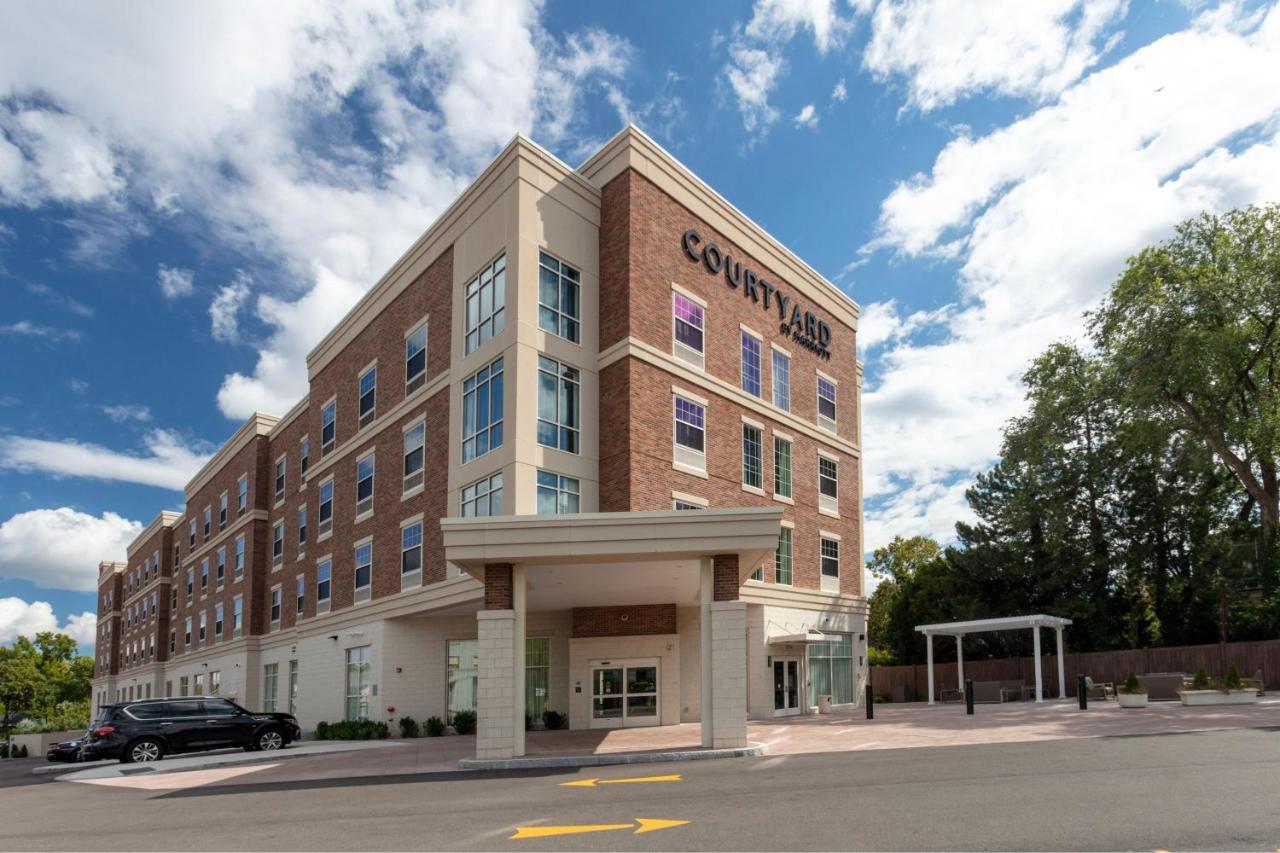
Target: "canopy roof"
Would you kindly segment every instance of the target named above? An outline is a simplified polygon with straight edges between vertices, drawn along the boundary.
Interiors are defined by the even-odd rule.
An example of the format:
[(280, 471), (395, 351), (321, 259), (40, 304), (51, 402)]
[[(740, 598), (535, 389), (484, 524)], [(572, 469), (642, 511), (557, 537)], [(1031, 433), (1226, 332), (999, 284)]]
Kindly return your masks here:
[(958, 636), (971, 633), (987, 632), (1045, 627), (1059, 628), (1072, 624), (1072, 620), (1043, 614), (1030, 615), (932, 624), (915, 626), (915, 630), (928, 635), (937, 635)]

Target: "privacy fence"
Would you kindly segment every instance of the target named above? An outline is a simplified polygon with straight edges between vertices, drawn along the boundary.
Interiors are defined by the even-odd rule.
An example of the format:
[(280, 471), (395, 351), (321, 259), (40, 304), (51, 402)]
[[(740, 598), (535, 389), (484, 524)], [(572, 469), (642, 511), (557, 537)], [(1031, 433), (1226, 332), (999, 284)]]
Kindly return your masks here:
[[(1066, 653), (1065, 658), (1066, 695), (1075, 697), (1076, 675), (1085, 674), (1097, 682), (1121, 683), (1131, 671), (1137, 674), (1182, 672), (1191, 673), (1202, 667), (1213, 676), (1222, 676), (1233, 662), (1243, 678), (1260, 675), (1268, 689), (1280, 689), (1280, 640), (1261, 641), (1086, 653)], [(871, 680), (874, 693), (885, 701), (922, 701), (927, 699), (927, 666), (920, 664), (871, 667)], [(1022, 680), (1029, 685), (1034, 684), (1034, 657), (964, 661), (965, 677), (977, 681)], [(956, 662), (934, 663), (935, 691), (957, 686)], [(1058, 696), (1056, 655), (1048, 654), (1042, 660), (1045, 697)], [(935, 637), (935, 655), (950, 639)]]

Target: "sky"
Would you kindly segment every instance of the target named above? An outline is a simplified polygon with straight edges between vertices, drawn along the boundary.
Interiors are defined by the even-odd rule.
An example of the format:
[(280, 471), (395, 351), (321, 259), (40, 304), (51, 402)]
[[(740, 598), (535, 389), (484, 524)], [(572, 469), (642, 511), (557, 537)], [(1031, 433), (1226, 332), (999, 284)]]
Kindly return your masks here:
[(182, 485), (254, 409), (283, 415), (306, 390), (305, 354), (518, 131), (575, 165), (631, 121), (862, 305), (857, 357), (865, 362), (863, 460), (868, 551), (901, 534), (953, 539), (955, 521), (971, 518), (963, 492), (997, 457), (1003, 424), (1024, 409), (1023, 370), (1052, 341), (1081, 339), (1084, 313), (1106, 293), (1127, 257), (1197, 213), (1280, 199), (1280, 10), (1268, 3), (1093, 0), (761, 0), (738, 3), (398, 2), (78, 3), (8, 4), (0, 28), (0, 644), (36, 630), (65, 629), (91, 654), (96, 563), (116, 558), (160, 509), (182, 509)]

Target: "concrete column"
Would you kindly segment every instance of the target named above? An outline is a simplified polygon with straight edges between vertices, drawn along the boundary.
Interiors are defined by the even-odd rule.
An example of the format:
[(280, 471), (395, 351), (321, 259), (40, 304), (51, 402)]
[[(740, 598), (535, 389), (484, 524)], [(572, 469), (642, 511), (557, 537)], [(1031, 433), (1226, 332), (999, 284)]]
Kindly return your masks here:
[(711, 748), (714, 740), (713, 733), (713, 701), (712, 680), (713, 666), (711, 620), (711, 605), (713, 596), (714, 578), (712, 562), (710, 558), (705, 558), (700, 561), (700, 585), (699, 596), (700, 618), (699, 628), (700, 650), (700, 695), (701, 743), (704, 748)]
[(931, 705), (935, 703), (934, 694), (933, 646), (933, 639), (932, 634), (926, 633), (927, 673), (928, 704)]
[(963, 635), (957, 633), (956, 637), (957, 649), (957, 669), (958, 687), (962, 692), (965, 687), (963, 651)]
[(524, 754), (524, 571), (509, 565), (492, 565), (485, 568), (485, 609), (477, 613), (478, 656), (477, 663), (477, 725), (476, 758), (498, 759), (515, 757)]
[(512, 592), (514, 617), (512, 642), (513, 664), (513, 734), (514, 756), (523, 756), (525, 752), (526, 671), (526, 571), (524, 566), (517, 565), (512, 568)]
[(746, 746), (747, 690), (746, 604), (738, 599), (739, 581), (737, 555), (718, 555), (702, 564), (700, 595), (702, 622), (700, 630), (702, 658), (702, 743), (707, 748), (732, 748)]
[(1066, 699), (1065, 676), (1064, 647), (1064, 630), (1060, 625), (1056, 630), (1057, 673), (1060, 699)]
[(1038, 703), (1043, 701), (1043, 685), (1040, 630), (1038, 625), (1032, 628), (1033, 632), (1033, 647), (1034, 663), (1035, 685), (1035, 701)]

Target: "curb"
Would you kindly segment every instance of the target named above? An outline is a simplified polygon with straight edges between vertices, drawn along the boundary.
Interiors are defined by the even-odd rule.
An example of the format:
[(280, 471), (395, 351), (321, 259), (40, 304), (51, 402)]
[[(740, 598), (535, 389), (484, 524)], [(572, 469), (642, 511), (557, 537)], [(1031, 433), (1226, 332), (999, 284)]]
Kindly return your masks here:
[(614, 765), (658, 763), (764, 756), (768, 751), (768, 744), (755, 744), (748, 747), (636, 753), (629, 753), (501, 759), (461, 759), (458, 763), (459, 768), (465, 770), (505, 770), (603, 766)]
[[(123, 764), (108, 760), (101, 765), (93, 763), (82, 767), (74, 764), (66, 766), (72, 771), (84, 770), (87, 778), (111, 778), (145, 774), (186, 772), (230, 766), (237, 766), (276, 762), (285, 760), (360, 751), (356, 749), (317, 750), (305, 751), (284, 749), (263, 753), (252, 753), (247, 755), (240, 751), (211, 757), (207, 760), (196, 763), (164, 767), (165, 761), (141, 764)], [(56, 773), (57, 769), (43, 768), (34, 768), (32, 773)], [(64, 775), (59, 775), (55, 781), (77, 781)], [(188, 754), (178, 754), (173, 759), (189, 759), (194, 756)], [(115, 771), (106, 773), (100, 772), (105, 770)]]

